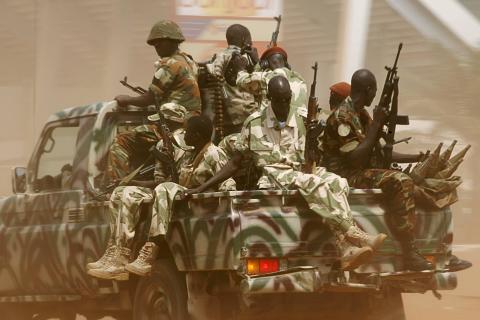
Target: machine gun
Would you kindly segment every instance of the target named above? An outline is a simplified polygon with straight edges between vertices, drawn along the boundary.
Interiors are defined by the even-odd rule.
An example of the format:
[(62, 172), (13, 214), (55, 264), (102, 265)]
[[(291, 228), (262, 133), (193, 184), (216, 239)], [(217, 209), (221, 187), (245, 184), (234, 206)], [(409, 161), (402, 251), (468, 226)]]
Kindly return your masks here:
[(272, 34), (271, 40), (268, 46), (268, 48), (270, 48), (276, 46), (277, 46), (277, 42), (279, 34), (281, 21), (282, 17), (281, 15), (274, 17), (274, 21), (275, 19), (277, 23), (275, 31)]
[(315, 140), (318, 135), (313, 132), (315, 130), (310, 127), (315, 123), (317, 112), (318, 106), (317, 97), (315, 96), (317, 76), (318, 67), (318, 63), (316, 61), (313, 67), (314, 73), (313, 81), (311, 85), (310, 90), (308, 105), (307, 120), (307, 129), (304, 154), (305, 160), (304, 173), (312, 173), (313, 169), (315, 166), (316, 153), (317, 148), (315, 144)]
[(127, 81), (127, 76), (124, 76), (124, 79), (119, 81), (121, 84), (135, 92), (141, 95), (145, 94), (147, 91), (147, 90), (139, 86), (133, 87), (135, 86), (130, 85)]
[(378, 141), (374, 149), (374, 154), (380, 155), (381, 161), (382, 162), (378, 163), (381, 168), (390, 168), (392, 164), (393, 145), (394, 145), (400, 142), (408, 142), (409, 139), (403, 139), (400, 141), (395, 141), (395, 137), (396, 125), (409, 125), (409, 120), (408, 116), (398, 116), (398, 86), (399, 78), (397, 74), (398, 67), (397, 66), (399, 57), (403, 44), (400, 42), (394, 63), (392, 67), (385, 66), (387, 73), (380, 100), (376, 108), (383, 108), (388, 114), (387, 119), (384, 126), (387, 128), (386, 132), (382, 131), (379, 137), (384, 139), (385, 145), (382, 147)]

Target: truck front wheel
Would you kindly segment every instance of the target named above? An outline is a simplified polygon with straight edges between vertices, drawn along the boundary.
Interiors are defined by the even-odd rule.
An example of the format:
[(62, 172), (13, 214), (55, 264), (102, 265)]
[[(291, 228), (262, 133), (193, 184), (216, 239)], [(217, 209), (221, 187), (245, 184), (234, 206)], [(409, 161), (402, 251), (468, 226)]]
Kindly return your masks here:
[(133, 320), (184, 320), (188, 319), (187, 304), (187, 293), (185, 279), (184, 275), (177, 271), (176, 267), (172, 261), (168, 259), (161, 259), (156, 261), (153, 266), (151, 276), (141, 278), (137, 286), (135, 294), (133, 310)]

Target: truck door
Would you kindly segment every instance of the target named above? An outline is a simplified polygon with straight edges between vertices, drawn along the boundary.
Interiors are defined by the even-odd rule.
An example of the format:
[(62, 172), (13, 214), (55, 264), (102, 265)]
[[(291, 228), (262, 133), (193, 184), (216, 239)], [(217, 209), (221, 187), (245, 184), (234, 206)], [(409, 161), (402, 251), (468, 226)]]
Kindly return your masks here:
[(83, 260), (76, 260), (76, 248), (81, 250), (81, 239), (78, 235), (82, 225), (68, 222), (82, 214), (83, 210), (81, 206), (84, 190), (78, 182), (86, 178), (86, 167), (91, 131), (85, 129), (93, 124), (94, 117), (80, 119), (67, 119), (49, 123), (45, 128), (28, 167), (29, 192), (17, 196), (22, 205), (16, 205), (23, 212), (16, 212), (17, 216), (6, 225), (4, 230), (5, 250), (9, 252), (6, 266), (16, 283), (15, 295), (52, 295), (78, 292), (77, 286), (83, 286), (86, 276), (83, 269)]

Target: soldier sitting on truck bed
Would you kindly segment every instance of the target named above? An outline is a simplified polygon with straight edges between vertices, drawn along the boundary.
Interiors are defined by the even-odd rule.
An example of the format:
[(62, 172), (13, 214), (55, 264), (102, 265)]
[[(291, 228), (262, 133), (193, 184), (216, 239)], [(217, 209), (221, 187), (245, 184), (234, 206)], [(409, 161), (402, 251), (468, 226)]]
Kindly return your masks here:
[[(373, 151), (374, 147), (387, 116), (386, 112), (381, 108), (374, 109), (373, 120), (366, 110), (365, 106), (370, 106), (376, 94), (377, 86), (376, 79), (373, 73), (366, 69), (360, 69), (353, 74), (351, 82), (351, 97), (347, 98), (328, 118), (323, 140), (324, 154), (324, 165), (330, 170), (348, 179), (350, 185), (357, 188), (380, 188), (386, 195), (387, 212), (390, 227), (402, 246), (404, 265), (404, 269), (412, 271), (430, 270), (434, 268), (433, 264), (420, 255), (415, 245), (415, 209), (416, 200), (424, 200), (424, 192), (435, 192), (436, 188), (443, 191), (436, 194), (430, 194), (429, 200), (438, 208), (447, 207), (452, 201), (449, 196), (454, 194), (456, 199), (455, 189), (459, 182), (438, 177), (429, 180), (430, 185), (424, 186), (427, 182), (419, 183), (412, 179), (414, 175), (395, 170), (375, 168), (381, 160)], [(421, 161), (422, 153), (412, 155), (396, 153), (392, 155), (393, 161), (403, 163), (409, 163)], [(470, 267), (471, 263), (453, 256), (448, 266), (453, 270), (459, 270)], [(428, 166), (428, 159), (416, 167)], [(459, 153), (460, 158), (465, 153), (468, 147)], [(437, 206), (436, 199), (443, 206)], [(394, 87), (397, 95), (399, 87)], [(415, 168), (412, 173), (416, 172)]]
[[(153, 192), (150, 189), (148, 194), (134, 194), (137, 203), (139, 198), (151, 199), (154, 194), (154, 199), (149, 235), (149, 241), (142, 247), (136, 260), (130, 263), (130, 240), (135, 236), (135, 228), (139, 220), (138, 205), (135, 206), (136, 212), (132, 211), (130, 207), (124, 203), (123, 208), (119, 215), (118, 241), (116, 254), (99, 268), (89, 270), (89, 274), (98, 278), (124, 280), (128, 279), (128, 271), (143, 276), (148, 275), (151, 270), (151, 265), (158, 253), (158, 245), (168, 228), (170, 213), (170, 205), (177, 193), (188, 187), (195, 187), (207, 180), (226, 164), (227, 158), (223, 151), (211, 142), (211, 138), (213, 127), (209, 118), (205, 116), (192, 116), (187, 122), (187, 126), (185, 134), (185, 144), (194, 148), (186, 151), (174, 145), (174, 153), (173, 157), (178, 175), (178, 184), (174, 182), (165, 182), (173, 179), (165, 169), (165, 165), (160, 161), (156, 162), (155, 175), (155, 183), (159, 183)], [(229, 180), (221, 185), (220, 190), (235, 190), (235, 184), (234, 180)], [(159, 141), (157, 148), (163, 149), (163, 141)]]
[(233, 157), (224, 168), (211, 179), (197, 188), (188, 190), (185, 195), (200, 193), (232, 176), (244, 163), (246, 159), (251, 158), (263, 173), (257, 184), (260, 189), (272, 188), (291, 189), (298, 189), (308, 204), (311, 210), (323, 217), (327, 224), (332, 228), (338, 239), (339, 246), (342, 251), (341, 266), (343, 270), (352, 270), (369, 260), (374, 250), (382, 244), (387, 235), (381, 234), (374, 236), (368, 235), (355, 225), (347, 199), (349, 187), (346, 180), (334, 174), (328, 172), (323, 168), (318, 168), (314, 174), (307, 174), (300, 171), (304, 160), (305, 130), (303, 120), (291, 106), (292, 92), (287, 78), (280, 76), (274, 76), (268, 84), (268, 97), (270, 101), (269, 105), (261, 111), (253, 114), (245, 121), (244, 126), (236, 144)]
[(239, 24), (235, 24), (228, 27), (226, 31), (226, 36), (228, 47), (222, 51), (216, 54), (215, 58), (212, 62), (207, 64), (206, 67), (209, 73), (215, 76), (221, 81), (228, 100), (228, 107), (224, 110), (223, 121), (223, 131), (224, 135), (240, 132), (245, 119), (256, 110), (258, 106), (255, 102), (253, 95), (243, 90), (236, 86), (236, 74), (233, 70), (234, 68), (231, 62), (232, 56), (236, 54), (240, 55), (242, 49), (247, 46), (251, 46), (251, 35), (249, 30), (244, 26)]
[[(324, 155), (323, 159), (326, 168), (348, 179), (350, 186), (358, 188), (380, 188), (386, 194), (388, 213), (393, 231), (403, 248), (404, 268), (413, 271), (429, 270), (433, 268), (433, 264), (420, 255), (415, 245), (414, 226), (415, 209), (414, 194), (414, 182), (408, 175), (400, 171), (385, 169), (373, 169), (371, 162), (373, 147), (378, 139), (378, 135), (386, 119), (386, 114), (382, 108), (374, 110), (372, 121), (364, 106), (370, 106), (376, 94), (377, 86), (375, 76), (369, 70), (361, 69), (353, 74), (351, 82), (351, 97), (347, 98), (328, 118), (323, 141)], [(420, 160), (421, 154), (412, 155), (394, 154), (394, 161), (401, 162), (416, 162)]]
[[(140, 96), (119, 95), (115, 97), (120, 110), (124, 110), (129, 105), (145, 107), (155, 104), (158, 106), (168, 102), (178, 103), (186, 108), (188, 117), (194, 114), (201, 114), (201, 104), (200, 93), (197, 81), (198, 71), (197, 65), (189, 55), (179, 50), (179, 44), (185, 39), (178, 25), (172, 21), (163, 20), (158, 22), (152, 27), (147, 43), (154, 47), (160, 58), (157, 62), (153, 79), (148, 91)], [(112, 145), (107, 160), (107, 176), (110, 182), (122, 178), (132, 171), (130, 157), (134, 155), (143, 154), (160, 139), (155, 132), (155, 125), (144, 125), (135, 128), (132, 132), (119, 134)]]
[[(87, 264), (88, 273), (95, 276), (103, 272), (108, 261), (115, 257), (130, 254), (130, 249), (128, 249), (135, 234), (135, 228), (140, 218), (140, 208), (143, 202), (148, 201), (153, 199), (153, 188), (161, 182), (167, 181), (165, 176), (161, 178), (157, 173), (155, 180), (149, 180), (145, 181), (137, 180), (130, 180), (127, 186), (119, 186), (115, 188), (111, 195), (109, 205), (110, 237), (105, 253), (98, 261)], [(174, 103), (167, 103), (160, 106), (160, 111), (164, 116), (165, 122), (172, 134), (173, 138), (178, 146), (175, 157), (181, 158), (188, 148), (183, 139), (185, 135), (184, 124), (187, 112), (184, 107)], [(109, 279), (124, 280), (128, 279), (128, 275), (124, 270), (123, 266), (117, 265), (113, 265), (108, 268), (108, 273)], [(153, 121), (157, 120), (154, 114), (148, 118)], [(157, 158), (156, 163), (160, 162)], [(126, 243), (129, 245), (121, 245)]]

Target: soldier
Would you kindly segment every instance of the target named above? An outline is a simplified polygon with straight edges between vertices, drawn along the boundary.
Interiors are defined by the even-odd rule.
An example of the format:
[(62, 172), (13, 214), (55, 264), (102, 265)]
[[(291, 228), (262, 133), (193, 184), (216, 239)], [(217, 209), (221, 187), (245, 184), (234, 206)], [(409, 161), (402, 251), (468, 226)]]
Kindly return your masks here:
[(251, 38), (250, 31), (245, 26), (238, 24), (233, 24), (226, 29), (226, 36), (228, 47), (216, 55), (215, 59), (210, 63), (206, 65), (208, 72), (216, 77), (222, 82), (228, 101), (228, 105), (225, 111), (225, 115), (223, 119), (223, 131), (225, 135), (240, 132), (245, 119), (256, 110), (257, 106), (254, 99), (253, 95), (237, 87), (235, 83), (236, 79), (236, 74), (233, 70), (233, 66), (230, 62), (233, 55), (240, 55), (243, 48), (251, 46)]
[(342, 252), (341, 266), (343, 270), (353, 270), (370, 258), (372, 254), (383, 242), (386, 236), (381, 234), (374, 237), (365, 233), (354, 224), (347, 198), (349, 188), (346, 180), (334, 174), (328, 172), (323, 168), (318, 168), (314, 174), (308, 174), (300, 172), (303, 159), (305, 140), (305, 129), (303, 120), (291, 105), (292, 92), (288, 80), (281, 76), (274, 76), (268, 84), (268, 98), (270, 102), (266, 108), (251, 115), (245, 122), (236, 144), (234, 156), (223, 169), (211, 179), (197, 188), (189, 190), (184, 195), (199, 193), (211, 187), (232, 176), (242, 165), (245, 159), (251, 158), (262, 171), (262, 175), (258, 182), (258, 187), (262, 189), (278, 186), (283, 189), (292, 188), (298, 189), (307, 202), (311, 210), (322, 216), (337, 236), (339, 245)]
[(349, 84), (345, 82), (339, 82), (330, 86), (330, 95), (329, 102), (330, 110), (332, 111), (340, 105), (349, 95), (350, 97), (351, 88), (350, 84)]
[[(140, 208), (143, 202), (153, 200), (153, 188), (161, 182), (167, 181), (165, 176), (161, 176), (157, 173), (154, 180), (141, 181), (135, 180), (131, 180), (128, 186), (120, 186), (114, 189), (110, 198), (109, 207), (109, 216), (111, 235), (107, 248), (104, 254), (98, 261), (87, 264), (88, 274), (101, 278), (121, 280), (128, 280), (128, 275), (124, 269), (124, 263), (127, 262), (130, 255), (130, 248), (131, 242), (135, 234), (135, 229), (140, 217)], [(187, 112), (184, 107), (174, 103), (165, 103), (160, 107), (160, 111), (164, 115), (165, 121), (178, 147), (176, 150), (175, 159), (180, 159), (188, 148), (184, 142), (185, 131), (183, 128), (185, 119)], [(158, 121), (158, 114), (149, 116), (149, 120), (154, 121)], [(160, 162), (157, 158), (157, 166), (160, 166)]]
[[(399, 171), (383, 169), (373, 169), (376, 161), (381, 160), (371, 155), (387, 116), (383, 109), (375, 109), (372, 120), (365, 107), (370, 106), (376, 94), (377, 86), (375, 77), (369, 70), (361, 69), (353, 74), (351, 82), (351, 95), (328, 118), (323, 140), (324, 156), (324, 164), (327, 169), (348, 179), (348, 183), (354, 188), (380, 188), (386, 196), (388, 210), (387, 214), (394, 233), (401, 243), (403, 251), (404, 269), (416, 271), (433, 269), (433, 265), (419, 254), (415, 245), (414, 226), (415, 209), (414, 194), (414, 183), (410, 176)], [(421, 158), (422, 154), (410, 155), (399, 154), (394, 152), (393, 160), (397, 162), (418, 162)]]
[[(153, 46), (160, 58), (157, 62), (153, 79), (148, 91), (140, 96), (119, 95), (115, 97), (120, 110), (124, 110), (129, 105), (145, 108), (156, 103), (158, 106), (168, 102), (173, 102), (185, 107), (187, 111), (187, 117), (201, 112), (201, 104), (200, 93), (197, 81), (198, 71), (197, 65), (189, 55), (179, 50), (179, 44), (185, 40), (180, 28), (174, 21), (162, 20), (153, 25), (146, 43)], [(128, 174), (130, 170), (131, 156), (135, 154), (142, 154), (158, 141), (159, 137), (155, 134), (154, 125), (146, 125), (137, 127), (131, 132), (119, 134), (112, 145), (107, 160), (107, 176), (111, 182)]]
[[(144, 245), (135, 261), (126, 265), (126, 270), (141, 276), (145, 276), (151, 273), (152, 264), (158, 253), (159, 244), (167, 232), (171, 214), (171, 204), (176, 195), (182, 192), (188, 188), (193, 188), (202, 184), (218, 172), (227, 163), (228, 159), (223, 151), (212, 143), (211, 138), (213, 130), (213, 126), (211, 120), (204, 115), (200, 116), (193, 116), (187, 122), (187, 128), (185, 136), (185, 143), (194, 148), (179, 156), (175, 155), (175, 159), (176, 165), (179, 175), (178, 183), (172, 182), (164, 182), (159, 184), (154, 191), (155, 197), (151, 222), (149, 233), (149, 241)], [(231, 190), (235, 190), (235, 182), (232, 178), (222, 183), (218, 189), (222, 191)], [(157, 181), (163, 180), (166, 181), (162, 163), (158, 163), (158, 166), (155, 171)]]
[(236, 59), (236, 68), (239, 70), (236, 82), (238, 87), (247, 91), (253, 94), (261, 109), (268, 106), (269, 102), (267, 98), (267, 87), (269, 80), (276, 76), (280, 75), (287, 78), (289, 81), (292, 92), (292, 107), (298, 110), (299, 114), (306, 118), (307, 112), (307, 86), (305, 81), (301, 75), (291, 69), (287, 60), (288, 56), (286, 51), (280, 47), (275, 46), (266, 50), (261, 56), (259, 66), (264, 69), (250, 73), (246, 72), (247, 62), (245, 59)]

